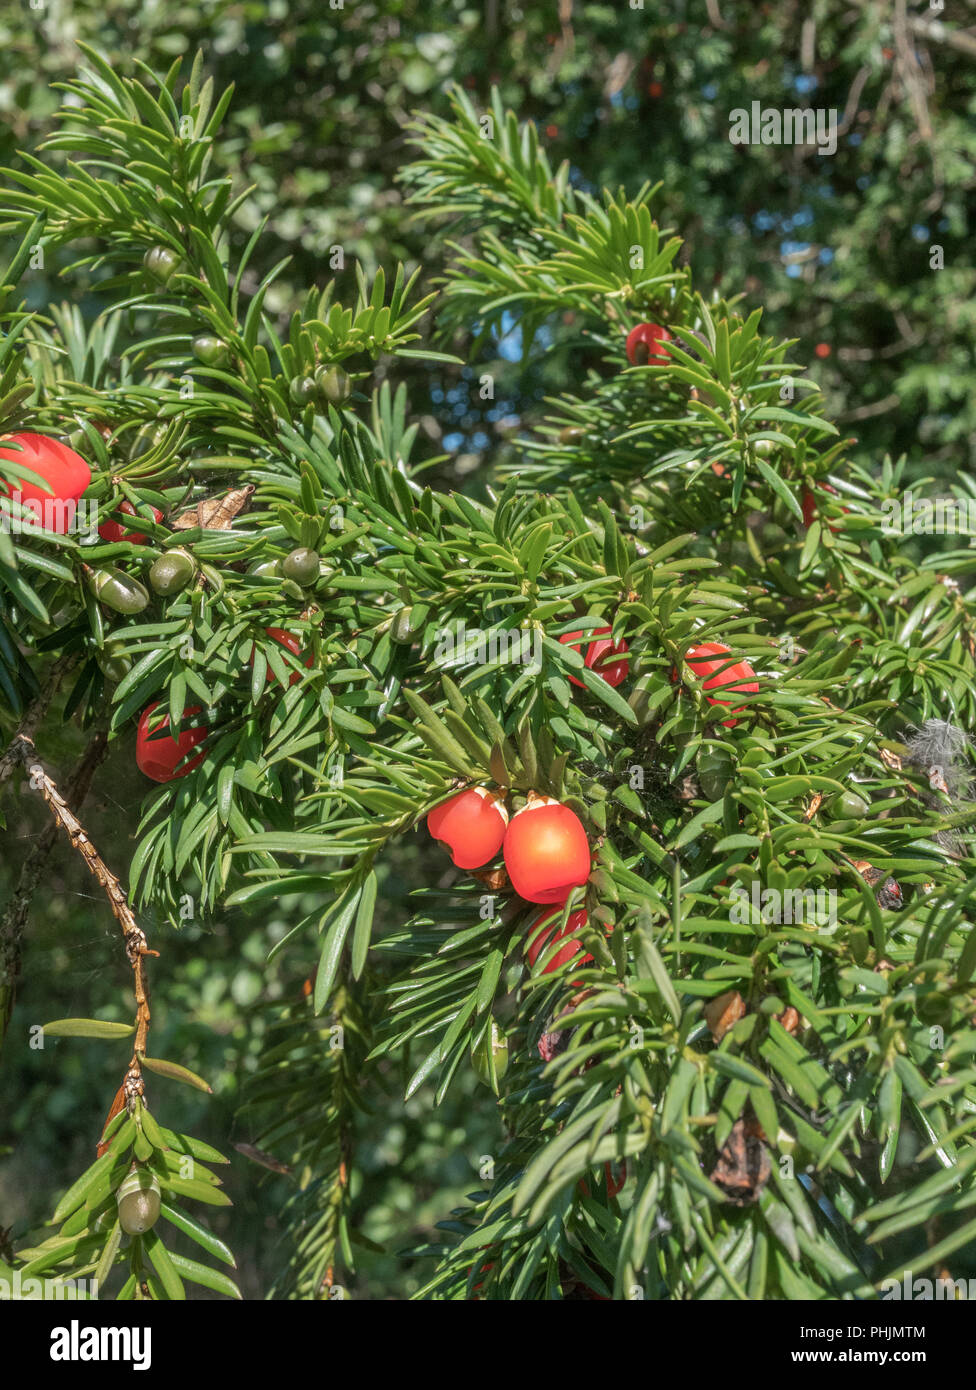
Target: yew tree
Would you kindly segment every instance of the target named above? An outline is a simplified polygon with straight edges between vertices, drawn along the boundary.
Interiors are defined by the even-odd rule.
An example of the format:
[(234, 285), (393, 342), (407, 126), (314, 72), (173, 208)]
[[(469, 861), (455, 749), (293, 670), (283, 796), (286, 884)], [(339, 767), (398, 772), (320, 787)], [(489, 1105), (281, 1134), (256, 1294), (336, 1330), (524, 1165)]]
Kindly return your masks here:
[[(891, 1275), (958, 1269), (975, 1237), (973, 878), (970, 786), (976, 652), (969, 548), (915, 562), (881, 509), (901, 496), (902, 459), (857, 468), (790, 347), (761, 333), (761, 312), (701, 294), (666, 229), (667, 188), (583, 192), (500, 103), (481, 113), (458, 91), (450, 117), (419, 117), (403, 184), (448, 267), (433, 287), (393, 266), (339, 303), (327, 270), (283, 323), (264, 308), (280, 266), (256, 284), (229, 233), (242, 190), (211, 168), (212, 145), (231, 100), (193, 67), (124, 76), (89, 48), (52, 137), (4, 176), (0, 217), (13, 252), (1, 279), (0, 473), (8, 493), (0, 542), (0, 709), (4, 795), (27, 789), (45, 799), (60, 852), (84, 857), (133, 970), (134, 1024), (53, 1018), (44, 1035), (104, 1038), (105, 1112), (76, 1118), (99, 1141), (95, 1161), (52, 1206), (50, 1230), (18, 1233), (0, 1275), (97, 1281), (99, 1297), (177, 1299), (198, 1286), (234, 1297), (231, 1250), (207, 1226), (207, 1208), (228, 1203), (215, 1171), (224, 1155), (165, 1123), (172, 1084), (208, 1085), (179, 1059), (154, 1055), (150, 991), (167, 992), (166, 944), (188, 896), (203, 914), (236, 909), (232, 921), (301, 901), (282, 942), (306, 983), (273, 1012), (267, 1047), (246, 1099), (260, 1161), (301, 1175), (283, 1212), (291, 1254), (266, 1289), (273, 1298), (355, 1297), (358, 1259), (357, 1126), (396, 1089), (436, 1106), (471, 1068), (499, 1135), (461, 1210), (443, 1210), (440, 1235), (404, 1253), (428, 1260), (423, 1299), (872, 1299)], [(477, 364), (517, 331), (523, 366), (545, 351), (555, 322), (574, 333), (582, 365), (575, 388), (530, 410), (518, 440), (519, 462), (462, 491), (437, 491), (398, 364)], [(129, 863), (110, 863), (86, 830), (85, 796), (108, 747), (123, 748), (147, 776)], [(28, 862), (0, 927), (0, 1016), (6, 1039), (18, 978), (32, 967), (27, 905), (43, 874)], [(53, 249), (73, 248), (63, 305), (27, 309), (31, 272)], [(373, 931), (393, 856), (409, 845), (410, 918)], [(82, 761), (62, 773), (54, 761), (66, 721), (87, 734)], [(108, 309), (86, 318), (80, 289), (94, 285)]]

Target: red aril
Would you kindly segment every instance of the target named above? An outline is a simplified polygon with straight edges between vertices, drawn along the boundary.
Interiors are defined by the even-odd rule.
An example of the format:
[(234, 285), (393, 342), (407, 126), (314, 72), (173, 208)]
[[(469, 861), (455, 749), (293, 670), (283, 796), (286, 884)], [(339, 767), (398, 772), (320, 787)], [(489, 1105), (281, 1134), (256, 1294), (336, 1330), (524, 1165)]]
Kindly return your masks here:
[[(756, 674), (749, 664), (744, 661), (729, 663), (730, 649), (722, 643), (705, 643), (690, 649), (684, 658), (696, 675), (703, 679), (703, 690), (726, 689), (735, 694), (753, 694), (759, 691)], [(732, 702), (706, 695), (709, 704), (727, 706)], [(738, 721), (732, 719), (721, 721), (724, 727), (733, 728)], [(740, 706), (730, 712), (736, 714), (742, 713), (746, 706)]]
[(547, 904), (565, 902), (572, 890), (587, 883), (591, 868), (591, 852), (583, 825), (572, 809), (550, 798), (531, 796), (527, 805), (514, 815), (505, 835), (503, 849), (505, 862), (513, 890), (526, 901)]
[[(546, 963), (542, 973), (551, 973), (578, 954), (582, 949), (577, 936), (578, 931), (587, 923), (587, 913), (584, 908), (571, 914), (563, 928), (557, 931), (555, 926), (559, 913), (544, 912), (533, 922), (526, 946), (526, 954), (530, 967), (534, 966), (537, 959), (558, 941), (568, 938)], [(591, 953), (585, 953), (578, 962), (580, 966), (593, 960)]]
[[(98, 534), (105, 542), (117, 542), (126, 541), (132, 544), (143, 544), (147, 539), (146, 534), (130, 529), (113, 519), (99, 525)], [(131, 516), (139, 516), (135, 506), (128, 500), (124, 500), (118, 509), (122, 513)], [(162, 512), (153, 505), (151, 509), (155, 522), (160, 522), (163, 518)]]
[(478, 868), (496, 858), (501, 848), (508, 824), (508, 813), (500, 793), (484, 787), (471, 787), (457, 794), (431, 811), (427, 818), (427, 828), (432, 837), (445, 845), (456, 867), (469, 870)]
[[(265, 633), (280, 645), (286, 648), (291, 654), (300, 659), (303, 655), (299, 641), (294, 635), (281, 628), (271, 627), (265, 629)], [(301, 673), (295, 670), (289, 678), (289, 686), (293, 686), (302, 679)], [(277, 678), (269, 665), (266, 674), (266, 685), (275, 682)], [(304, 665), (307, 669), (312, 667), (314, 658), (312, 654), (308, 654), (304, 661)], [(251, 654), (249, 661), (253, 667), (255, 648), (252, 646)]]
[[(170, 722), (168, 713), (159, 721), (151, 718), (160, 705), (156, 701), (143, 711), (138, 724), (136, 747), (136, 760), (138, 769), (153, 780), (163, 783), (186, 776), (204, 761), (204, 752), (184, 764), (187, 753), (207, 737), (208, 730), (202, 727), (183, 728), (175, 739), (169, 731)], [(202, 707), (194, 705), (183, 710), (183, 720), (199, 713)]]
[(668, 363), (671, 359), (670, 354), (664, 344), (671, 340), (671, 336), (666, 329), (659, 325), (645, 322), (638, 325), (629, 332), (626, 342), (626, 352), (629, 362), (633, 365), (660, 365)]
[[(809, 487), (805, 487), (802, 496), (801, 503), (804, 526), (808, 529), (819, 514), (816, 495)], [(815, 484), (816, 488), (835, 496), (839, 495), (836, 488), (825, 482)], [(827, 521), (826, 526), (833, 534), (841, 528)], [(847, 514), (850, 509), (842, 508), (843, 513)]]
[(39, 482), (14, 477), (9, 480), (0, 479), (0, 495), (11, 497), (19, 493), (19, 501), (28, 508), (45, 528), (59, 534), (66, 534), (75, 515), (70, 505), (80, 498), (91, 482), (91, 470), (83, 458), (65, 444), (54, 438), (31, 432), (21, 432), (10, 436), (0, 444), (0, 460), (31, 470), (48, 484), (47, 489)]
[[(580, 631), (564, 634), (559, 638), (559, 642), (579, 650), (588, 641), (584, 661), (585, 666), (599, 674), (613, 687), (619, 686), (627, 676), (629, 664), (629, 648), (624, 641), (613, 642), (607, 634), (612, 633), (609, 625), (593, 630), (590, 640)], [(569, 681), (583, 688), (583, 682), (573, 675), (569, 675)]]

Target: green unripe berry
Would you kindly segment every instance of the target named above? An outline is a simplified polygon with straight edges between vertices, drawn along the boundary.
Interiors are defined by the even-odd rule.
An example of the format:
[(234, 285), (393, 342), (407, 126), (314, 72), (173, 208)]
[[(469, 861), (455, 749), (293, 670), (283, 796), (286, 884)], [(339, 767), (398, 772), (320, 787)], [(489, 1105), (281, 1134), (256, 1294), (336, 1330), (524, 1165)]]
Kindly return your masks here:
[(192, 341), (192, 349), (195, 356), (205, 365), (216, 366), (225, 366), (229, 358), (229, 347), (221, 338), (204, 334), (195, 337)]
[(397, 611), (393, 619), (390, 630), (390, 640), (399, 645), (411, 645), (416, 638), (418, 630), (414, 623), (413, 609), (409, 606), (405, 606)]
[(150, 601), (149, 593), (140, 582), (121, 572), (113, 569), (100, 569), (89, 572), (89, 581), (92, 591), (99, 602), (121, 614), (134, 615), (143, 611)]
[(849, 790), (830, 799), (827, 808), (832, 819), (863, 819), (868, 813), (870, 809), (869, 803), (856, 792)]
[(149, 581), (155, 592), (163, 596), (170, 596), (181, 592), (189, 583), (196, 572), (196, 562), (186, 550), (176, 549), (159, 556), (149, 571)]
[(318, 368), (315, 375), (315, 381), (319, 395), (323, 402), (337, 406), (342, 404), (350, 395), (351, 387), (348, 375), (342, 368), (335, 366)]
[(292, 403), (298, 406), (305, 406), (314, 400), (316, 396), (316, 383), (312, 377), (306, 376), (294, 378), (291, 382), (289, 388), (289, 393)]
[(306, 547), (300, 547), (291, 551), (281, 563), (281, 569), (284, 577), (302, 586), (307, 586), (313, 583), (319, 576), (320, 563), (318, 552)]
[(585, 436), (585, 431), (579, 427), (566, 427), (559, 431), (559, 442), (564, 445), (570, 445), (575, 444), (582, 440)]
[(771, 456), (775, 451), (777, 447), (775, 441), (766, 439), (759, 439), (754, 442), (752, 447), (754, 452), (757, 456), (765, 458)]
[(114, 644), (110, 644), (96, 654), (96, 662), (105, 677), (110, 681), (117, 684), (123, 680), (131, 668), (131, 660), (122, 654)]
[(143, 263), (150, 275), (162, 285), (166, 284), (181, 265), (180, 257), (169, 248), (162, 246), (156, 246), (149, 249), (144, 256)]
[(257, 563), (249, 569), (248, 573), (253, 576), (270, 579), (281, 577), (281, 564), (276, 560), (268, 560)]
[(155, 1176), (146, 1169), (134, 1166), (120, 1185), (116, 1194), (119, 1220), (122, 1230), (130, 1235), (140, 1235), (151, 1229), (159, 1218), (161, 1207), (161, 1194), (159, 1184)]
[(952, 1004), (950, 999), (942, 993), (932, 992), (916, 1003), (916, 1014), (921, 1021), (928, 1024), (941, 1025), (947, 1024), (952, 1018)]

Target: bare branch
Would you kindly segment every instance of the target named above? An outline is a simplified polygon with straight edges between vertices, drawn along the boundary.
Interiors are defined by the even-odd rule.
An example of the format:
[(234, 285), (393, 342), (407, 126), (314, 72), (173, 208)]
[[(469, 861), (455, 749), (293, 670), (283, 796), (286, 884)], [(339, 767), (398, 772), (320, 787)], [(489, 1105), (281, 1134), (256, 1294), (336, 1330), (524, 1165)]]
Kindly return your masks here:
[[(57, 836), (58, 824), (52, 821), (41, 835), (21, 868), (16, 887), (0, 918), (0, 1046), (5, 1036), (15, 1002), (16, 986), (21, 970), (22, 943), (32, 899), (41, 881)], [(107, 736), (100, 730), (92, 738), (70, 777), (65, 796), (74, 806), (80, 806), (86, 798), (96, 771), (107, 751)], [(15, 738), (12, 748), (20, 746)], [(16, 765), (16, 755), (11, 764)]]
[(126, 954), (133, 971), (135, 1000), (137, 1006), (134, 1051), (129, 1067), (129, 1075), (140, 1073), (139, 1054), (144, 1054), (150, 1019), (149, 995), (144, 966), (144, 957), (159, 954), (149, 948), (145, 934), (137, 922), (119, 880), (107, 867), (95, 848), (78, 818), (39, 760), (32, 739), (19, 732), (7, 753), (22, 761), (28, 775), (30, 786), (41, 793), (54, 819), (54, 827), (64, 831), (74, 848), (83, 858), (90, 872), (104, 892), (122, 931)]

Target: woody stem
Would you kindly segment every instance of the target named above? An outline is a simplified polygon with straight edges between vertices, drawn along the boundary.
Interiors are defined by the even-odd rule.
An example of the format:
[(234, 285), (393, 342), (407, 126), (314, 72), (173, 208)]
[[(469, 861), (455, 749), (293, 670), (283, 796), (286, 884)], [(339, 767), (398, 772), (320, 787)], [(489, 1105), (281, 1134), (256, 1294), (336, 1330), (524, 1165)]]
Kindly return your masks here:
[[(41, 881), (45, 867), (57, 838), (57, 822), (47, 827), (22, 865), (15, 889), (0, 918), (0, 1048), (5, 1037), (15, 1002), (17, 982), (21, 973), (22, 943), (32, 899)], [(67, 795), (72, 804), (80, 805), (88, 793), (94, 774), (108, 750), (105, 732), (98, 732), (90, 741), (69, 779)], [(19, 732), (14, 744), (25, 735)]]
[[(50, 842), (44, 852), (45, 857), (56, 837), (57, 828), (63, 830), (108, 899), (111, 909), (121, 928), (127, 957), (133, 971), (136, 1006), (136, 1037), (130, 1071), (140, 1072), (139, 1054), (144, 1053), (150, 1020), (149, 994), (143, 957), (159, 953), (149, 948), (145, 934), (137, 922), (119, 880), (107, 867), (66, 799), (38, 760), (33, 740), (21, 731), (14, 737), (7, 755), (23, 763), (31, 787), (40, 792), (54, 820), (45, 837)], [(93, 739), (71, 781), (68, 796), (77, 804), (90, 785), (95, 770), (105, 754), (107, 743), (105, 732), (99, 732)], [(40, 865), (32, 866), (35, 885), (40, 872)], [(24, 900), (22, 918), (26, 918), (28, 895)]]

